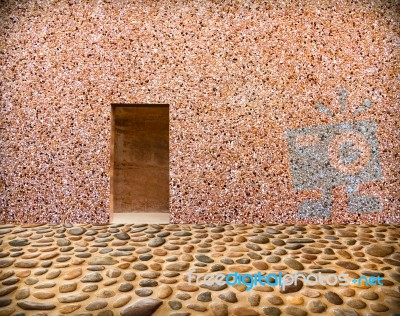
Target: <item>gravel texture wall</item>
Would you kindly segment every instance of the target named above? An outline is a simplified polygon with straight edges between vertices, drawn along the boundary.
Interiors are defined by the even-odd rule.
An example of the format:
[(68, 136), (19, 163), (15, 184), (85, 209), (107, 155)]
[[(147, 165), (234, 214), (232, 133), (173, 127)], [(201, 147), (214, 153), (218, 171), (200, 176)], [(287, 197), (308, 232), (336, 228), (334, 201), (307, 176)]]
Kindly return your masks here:
[(109, 217), (110, 119), (111, 103), (167, 103), (170, 107), (170, 209), (172, 222), (306, 222), (310, 223), (399, 222), (399, 81), (399, 1), (298, 1), (275, 3), (202, 1), (186, 2), (160, 1), (1, 1), (1, 127), (0, 154), (1, 221), (18, 222), (107, 222)]

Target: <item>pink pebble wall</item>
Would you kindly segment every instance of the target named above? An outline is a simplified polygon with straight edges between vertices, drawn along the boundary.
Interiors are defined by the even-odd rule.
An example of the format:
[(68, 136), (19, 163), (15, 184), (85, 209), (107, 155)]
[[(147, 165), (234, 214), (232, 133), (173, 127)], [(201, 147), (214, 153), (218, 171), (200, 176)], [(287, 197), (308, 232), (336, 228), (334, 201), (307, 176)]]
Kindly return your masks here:
[[(398, 223), (400, 218), (399, 169), (400, 162), (399, 107), (399, 6), (397, 1), (344, 1), (272, 1), (263, 3), (252, 1), (2, 1), (0, 7), (1, 74), (0, 139), (0, 221), (49, 223), (58, 222), (108, 222), (110, 205), (110, 116), (112, 103), (167, 103), (170, 108), (170, 213), (172, 223), (198, 222), (345, 223)], [(299, 206), (305, 199), (320, 197), (320, 190), (294, 190), (286, 133), (289, 129), (339, 123), (356, 119), (376, 122), (382, 176), (379, 180), (360, 184), (357, 192), (377, 197), (381, 204), (381, 212), (349, 212), (344, 185), (332, 189), (332, 208), (328, 217), (301, 218), (298, 214)], [(337, 92), (342, 90), (348, 92), (345, 112), (340, 112), (341, 102)], [(335, 114), (332, 118), (315, 109), (318, 101)], [(357, 117), (353, 115), (367, 98), (372, 105)]]

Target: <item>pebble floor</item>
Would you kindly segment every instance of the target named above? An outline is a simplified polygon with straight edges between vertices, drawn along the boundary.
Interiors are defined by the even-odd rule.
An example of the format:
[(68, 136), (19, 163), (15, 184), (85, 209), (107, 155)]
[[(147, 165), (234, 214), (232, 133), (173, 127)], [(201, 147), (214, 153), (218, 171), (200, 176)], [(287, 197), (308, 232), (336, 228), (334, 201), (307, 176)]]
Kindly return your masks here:
[[(366, 315), (400, 315), (400, 226), (375, 225), (341, 226), (323, 225), (319, 226), (263, 225), (179, 225), (175, 224), (155, 225), (91, 225), (63, 225), (30, 226), (0, 225), (0, 315), (120, 315), (124, 316), (165, 315), (211, 315), (215, 316), (234, 315), (290, 315), (294, 316), (317, 315), (349, 316)], [(350, 277), (369, 276), (382, 276), (384, 281), (382, 286), (356, 285), (342, 286), (307, 286), (301, 283), (283, 289), (277, 286), (258, 286), (249, 291), (245, 291), (245, 286), (214, 286), (187, 284), (189, 269), (195, 269), (195, 273), (268, 273), (275, 272), (292, 273), (296, 272), (348, 273)]]

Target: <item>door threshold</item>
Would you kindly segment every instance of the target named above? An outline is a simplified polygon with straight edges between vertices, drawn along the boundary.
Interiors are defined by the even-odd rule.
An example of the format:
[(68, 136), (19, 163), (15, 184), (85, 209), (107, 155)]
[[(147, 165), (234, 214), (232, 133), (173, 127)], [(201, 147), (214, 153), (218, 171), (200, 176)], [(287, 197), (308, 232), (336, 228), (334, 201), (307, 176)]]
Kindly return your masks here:
[(169, 213), (154, 213), (144, 212), (142, 213), (136, 212), (134, 213), (112, 213), (110, 220), (111, 222), (117, 224), (169, 224)]

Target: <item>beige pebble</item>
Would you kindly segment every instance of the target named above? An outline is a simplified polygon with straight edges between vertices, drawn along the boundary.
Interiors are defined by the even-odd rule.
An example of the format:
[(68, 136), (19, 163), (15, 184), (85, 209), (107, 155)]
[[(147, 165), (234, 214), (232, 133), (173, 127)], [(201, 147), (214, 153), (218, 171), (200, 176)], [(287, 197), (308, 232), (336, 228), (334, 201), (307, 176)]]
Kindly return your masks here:
[(168, 285), (164, 285), (166, 284), (159, 286), (158, 296), (160, 299), (164, 299), (169, 297), (172, 293), (173, 292), (172, 288)]
[(285, 299), (291, 304), (296, 305), (300, 305), (304, 303), (304, 299), (302, 297), (296, 296), (289, 296)]
[(69, 305), (64, 305), (59, 308), (60, 313), (65, 314), (69, 314), (75, 311), (81, 307), (81, 305), (79, 304), (67, 304)]
[(119, 308), (127, 304), (132, 298), (132, 296), (130, 295), (122, 295), (117, 298), (113, 304), (114, 309), (115, 308)]
[(78, 268), (74, 269), (65, 274), (64, 277), (65, 280), (69, 280), (79, 277), (81, 274), (82, 276), (82, 268)]

